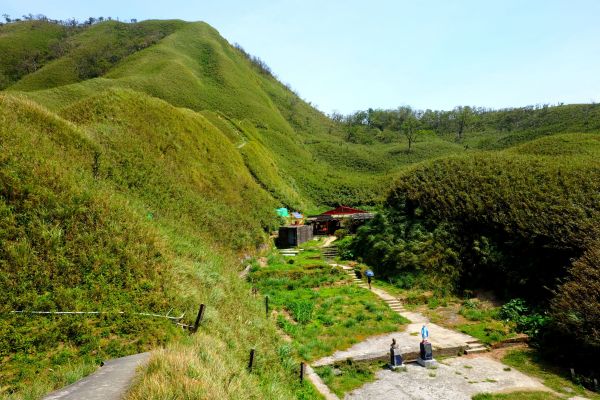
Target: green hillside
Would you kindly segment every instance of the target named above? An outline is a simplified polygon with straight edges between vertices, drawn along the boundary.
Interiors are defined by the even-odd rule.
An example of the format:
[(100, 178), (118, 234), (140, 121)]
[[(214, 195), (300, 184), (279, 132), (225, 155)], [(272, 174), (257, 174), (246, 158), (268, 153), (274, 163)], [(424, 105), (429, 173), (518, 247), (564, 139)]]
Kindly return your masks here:
[[(447, 133), (423, 128), (409, 150), (401, 129), (340, 122), (323, 114), (278, 81), (261, 62), (224, 40), (215, 29), (202, 22), (150, 21), (128, 24), (112, 20), (85, 26), (65, 26), (39, 20), (0, 25), (0, 169), (0, 342), (0, 395), (12, 399), (37, 398), (92, 371), (101, 360), (164, 346), (144, 377), (147, 391), (139, 390), (132, 396), (161, 399), (194, 394), (195, 398), (318, 398), (311, 386), (298, 384), (296, 374), (300, 357), (279, 337), (272, 321), (265, 320), (260, 298), (250, 297), (250, 285), (238, 278), (242, 258), (256, 254), (279, 223), (273, 209), (283, 206), (311, 213), (341, 204), (363, 207), (405, 206), (436, 222), (456, 220), (518, 237), (520, 245), (555, 246), (544, 259), (562, 260), (589, 247), (581, 238), (596, 233), (598, 135), (561, 135), (530, 141), (540, 135), (527, 129), (504, 131), (469, 130), (459, 141)], [(140, 311), (181, 316), (190, 324), (201, 302), (209, 306), (202, 330), (192, 337), (164, 319), (139, 316)], [(33, 316), (9, 313), (14, 310), (106, 312), (100, 316)], [(578, 127), (573, 116), (559, 129), (554, 117), (537, 121), (547, 135)], [(239, 367), (252, 347), (260, 356), (259, 367), (250, 375)], [(489, 214), (501, 205), (507, 205), (503, 213)], [(500, 152), (482, 150), (497, 147), (507, 148)], [(572, 132), (594, 130), (592, 125)], [(531, 269), (518, 273), (525, 278)]]
[(405, 170), (387, 199), (387, 212), (362, 229), (354, 240), (347, 245), (346, 251), (373, 266), (378, 273), (405, 288), (418, 287), (435, 291), (439, 295), (450, 293), (464, 294), (482, 288), (492, 290), (504, 299), (523, 298), (538, 312), (532, 335), (538, 346), (554, 360), (577, 360), (583, 375), (593, 376), (597, 368), (591, 360), (600, 353), (597, 331), (598, 324), (598, 289), (600, 282), (595, 263), (599, 251), (600, 221), (600, 133), (590, 134), (565, 134), (542, 138), (503, 151), (448, 157), (420, 164)]
[[(211, 27), (203, 23), (184, 23), (180, 21), (147, 21), (133, 25), (109, 21), (88, 28), (68, 38), (70, 51), (13, 84), (8, 91), (19, 92), (58, 113), (73, 103), (113, 88), (129, 89), (162, 99), (173, 105), (204, 113), (217, 113), (227, 126), (212, 119), (220, 128), (232, 132), (249, 143), (240, 149), (255, 178), (282, 204), (312, 210), (324, 204), (331, 206), (342, 204), (372, 205), (382, 202), (389, 187), (390, 175), (395, 175), (398, 168), (427, 158), (464, 151), (464, 146), (443, 138), (428, 136), (420, 138), (414, 154), (406, 154), (399, 138), (396, 146), (366, 146), (346, 141), (345, 126), (336, 123), (309, 105), (249, 58), (244, 52), (230, 45)], [(97, 77), (70, 84), (80, 79), (72, 71), (84, 68), (77, 65), (91, 60), (102, 65)], [(171, 30), (175, 31), (147, 48), (142, 47), (128, 56), (124, 50), (110, 57), (115, 48), (138, 49), (133, 44), (155, 39)], [(116, 38), (126, 46), (108, 45)], [(10, 35), (1, 38), (9, 41)]]

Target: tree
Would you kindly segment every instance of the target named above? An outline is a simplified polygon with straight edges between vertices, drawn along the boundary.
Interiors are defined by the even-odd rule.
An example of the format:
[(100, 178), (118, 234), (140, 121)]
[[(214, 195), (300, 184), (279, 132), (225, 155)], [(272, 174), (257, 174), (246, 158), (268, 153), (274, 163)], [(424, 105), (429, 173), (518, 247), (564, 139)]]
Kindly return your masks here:
[(473, 111), (471, 107), (467, 106), (459, 106), (454, 109), (457, 125), (457, 140), (462, 140), (463, 138), (464, 132), (473, 119)]
[(10, 23), (12, 21), (10, 17), (10, 15), (6, 14), (1, 15), (3, 16), (6, 22), (6, 23)]
[(420, 125), (419, 121), (414, 114), (409, 114), (405, 116), (405, 117), (403, 122), (401, 126), (401, 131), (403, 135), (407, 138), (408, 142), (408, 146), (407, 153), (410, 153), (413, 143), (416, 139), (419, 131)]

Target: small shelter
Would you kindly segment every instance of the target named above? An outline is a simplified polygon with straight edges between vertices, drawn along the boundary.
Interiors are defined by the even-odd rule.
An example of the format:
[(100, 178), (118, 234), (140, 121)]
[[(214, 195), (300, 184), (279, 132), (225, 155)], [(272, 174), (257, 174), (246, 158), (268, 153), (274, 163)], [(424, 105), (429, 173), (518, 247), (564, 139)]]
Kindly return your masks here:
[(374, 214), (366, 211), (346, 206), (340, 206), (336, 208), (325, 212), (319, 215), (311, 216), (307, 218), (307, 223), (312, 224), (314, 234), (321, 235), (329, 235), (334, 234), (337, 229), (347, 229), (351, 232), (355, 232), (358, 227), (374, 217)]
[(279, 228), (277, 243), (277, 248), (282, 248), (295, 247), (302, 243), (309, 241), (313, 238), (313, 228), (308, 225), (293, 225), (289, 226), (283, 226)]

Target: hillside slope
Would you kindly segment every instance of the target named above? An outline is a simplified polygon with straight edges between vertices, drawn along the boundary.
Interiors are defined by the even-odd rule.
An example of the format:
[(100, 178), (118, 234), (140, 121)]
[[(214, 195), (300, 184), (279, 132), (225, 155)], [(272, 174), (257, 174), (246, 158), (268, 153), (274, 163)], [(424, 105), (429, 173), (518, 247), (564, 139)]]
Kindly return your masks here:
[[(256, 347), (264, 356), (265, 375), (241, 378), (248, 397), (290, 398), (293, 387), (291, 372), (279, 367), (276, 330), (264, 321), (259, 302), (245, 295), (245, 285), (237, 277), (236, 252), (263, 242), (265, 230), (273, 225), (272, 209), (276, 203), (251, 178), (233, 144), (203, 117), (133, 92), (115, 90), (98, 98), (91, 98), (65, 109), (65, 115), (76, 115), (78, 126), (27, 100), (5, 95), (0, 96), (1, 141), (0, 178), (1, 219), (0, 280), (3, 286), (1, 306), (0, 354), (3, 360), (2, 394), (37, 398), (45, 392), (69, 382), (93, 368), (100, 360), (152, 348), (183, 334), (163, 319), (149, 319), (130, 314), (137, 312), (180, 315), (194, 316), (200, 301), (209, 307), (205, 328), (192, 341), (210, 340), (215, 351), (229, 341), (230, 351), (213, 355), (217, 365), (229, 365), (232, 371), (250, 347)], [(106, 311), (106, 317), (34, 317), (7, 314), (12, 310), (71, 311)], [(227, 385), (214, 377), (214, 388), (199, 391), (210, 397)], [(242, 309), (249, 324), (243, 331), (233, 329)], [(214, 374), (214, 364), (202, 365), (207, 374)], [(228, 156), (217, 164), (212, 158)]]

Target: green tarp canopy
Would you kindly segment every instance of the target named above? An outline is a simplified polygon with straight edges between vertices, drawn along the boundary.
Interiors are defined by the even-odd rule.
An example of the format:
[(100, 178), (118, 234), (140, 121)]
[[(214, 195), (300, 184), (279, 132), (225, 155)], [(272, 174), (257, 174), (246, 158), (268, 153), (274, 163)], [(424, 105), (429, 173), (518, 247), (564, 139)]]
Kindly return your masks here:
[(281, 217), (289, 217), (289, 213), (287, 208), (278, 208), (277, 210), (276, 208), (277, 215)]

